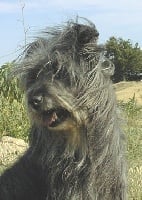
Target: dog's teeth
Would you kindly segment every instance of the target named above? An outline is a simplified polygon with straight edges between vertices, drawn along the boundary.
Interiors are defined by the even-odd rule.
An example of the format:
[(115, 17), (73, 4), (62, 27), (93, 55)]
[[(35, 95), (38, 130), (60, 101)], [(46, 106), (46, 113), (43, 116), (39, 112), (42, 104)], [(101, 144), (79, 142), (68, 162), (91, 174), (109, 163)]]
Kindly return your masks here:
[(50, 127), (54, 122), (56, 122), (58, 118), (56, 112), (52, 112), (54, 113), (50, 116), (52, 117), (49, 117), (48, 122), (47, 122)]
[(52, 116), (52, 122), (55, 122), (58, 118), (56, 112), (54, 112)]

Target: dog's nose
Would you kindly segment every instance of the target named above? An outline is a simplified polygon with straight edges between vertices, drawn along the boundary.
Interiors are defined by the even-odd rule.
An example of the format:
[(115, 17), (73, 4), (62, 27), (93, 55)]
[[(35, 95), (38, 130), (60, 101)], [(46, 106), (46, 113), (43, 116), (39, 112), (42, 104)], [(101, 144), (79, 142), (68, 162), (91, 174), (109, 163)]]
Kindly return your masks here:
[(33, 96), (32, 101), (33, 105), (36, 107), (40, 106), (41, 105), (43, 101), (43, 97), (40, 95), (38, 96)]

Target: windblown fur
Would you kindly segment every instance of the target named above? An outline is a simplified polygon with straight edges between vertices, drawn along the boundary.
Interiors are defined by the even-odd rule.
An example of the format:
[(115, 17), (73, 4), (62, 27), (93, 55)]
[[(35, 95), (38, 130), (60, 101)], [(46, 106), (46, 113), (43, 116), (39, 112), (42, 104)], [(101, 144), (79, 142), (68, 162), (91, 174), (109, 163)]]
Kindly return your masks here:
[(42, 37), (38, 38), (35, 42), (29, 44), (13, 73), (19, 77), (26, 94), (27, 105), (31, 122), (30, 146), (26, 153), (9, 169), (0, 177), (0, 199), (3, 200), (126, 200), (126, 177), (124, 153), (124, 138), (123, 133), (120, 128), (120, 122), (117, 112), (116, 100), (111, 80), (110, 78), (114, 71), (114, 66), (104, 55), (104, 50), (102, 46), (97, 44), (98, 32), (93, 24), (86, 20), (85, 24), (69, 21), (65, 27), (56, 27), (45, 31)]

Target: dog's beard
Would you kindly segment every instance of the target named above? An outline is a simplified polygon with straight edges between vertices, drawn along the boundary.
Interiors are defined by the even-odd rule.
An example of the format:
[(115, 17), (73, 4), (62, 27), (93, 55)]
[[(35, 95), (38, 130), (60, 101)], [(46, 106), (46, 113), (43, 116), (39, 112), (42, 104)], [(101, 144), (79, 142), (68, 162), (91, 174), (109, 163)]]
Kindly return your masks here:
[(53, 108), (47, 111), (44, 111), (40, 113), (38, 113), (36, 114), (41, 124), (49, 129), (49, 128), (52, 129), (56, 128), (57, 129), (60, 125), (64, 124), (64, 122), (70, 118), (70, 113), (66, 110), (63, 108)]

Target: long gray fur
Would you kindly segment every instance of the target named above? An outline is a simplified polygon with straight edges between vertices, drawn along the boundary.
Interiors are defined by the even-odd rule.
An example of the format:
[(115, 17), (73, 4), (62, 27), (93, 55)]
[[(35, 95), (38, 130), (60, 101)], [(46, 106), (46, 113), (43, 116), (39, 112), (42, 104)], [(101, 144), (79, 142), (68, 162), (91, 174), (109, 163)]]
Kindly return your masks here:
[[(41, 37), (34, 42), (28, 45), (13, 71), (14, 75), (19, 76), (22, 86), (26, 94), (27, 106), (31, 122), (30, 142), (30, 146), (27, 152), (9, 169), (0, 177), (0, 200), (101, 200), (127, 200), (126, 176), (125, 149), (125, 141), (123, 132), (121, 129), (121, 121), (119, 118), (117, 104), (112, 82), (110, 77), (114, 74), (114, 65), (104, 56), (105, 50), (103, 46), (97, 44), (98, 32), (94, 24), (84, 19), (85, 24), (69, 21), (65, 27), (56, 27), (46, 30)], [(56, 126), (50, 127), (49, 124), (53, 123), (61, 111), (62, 117), (61, 123)]]

